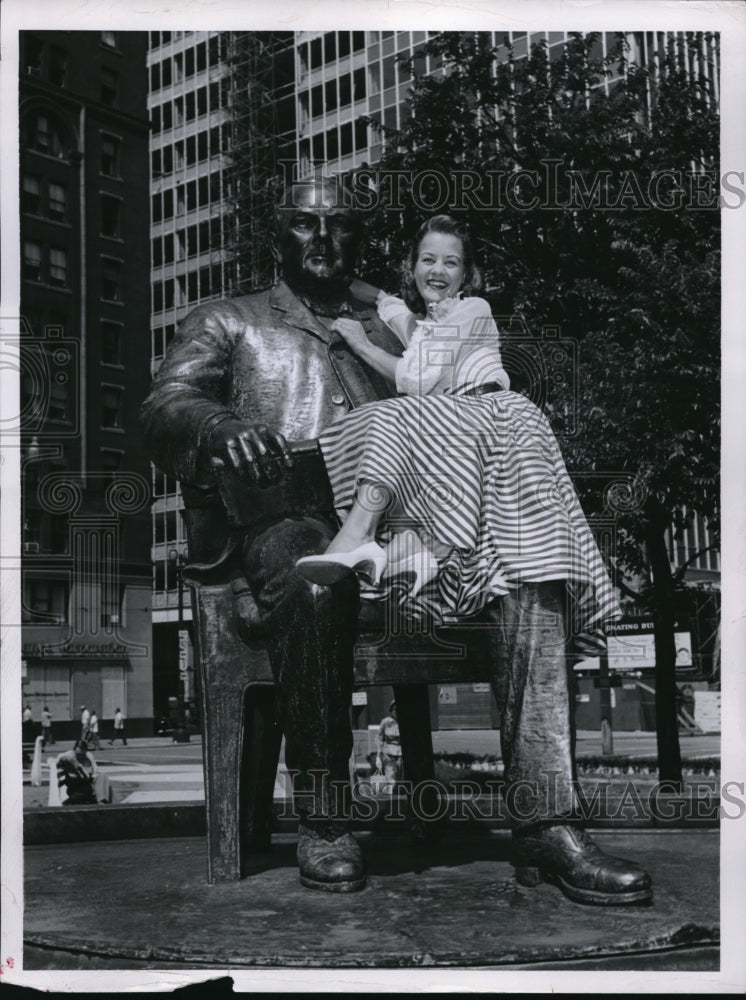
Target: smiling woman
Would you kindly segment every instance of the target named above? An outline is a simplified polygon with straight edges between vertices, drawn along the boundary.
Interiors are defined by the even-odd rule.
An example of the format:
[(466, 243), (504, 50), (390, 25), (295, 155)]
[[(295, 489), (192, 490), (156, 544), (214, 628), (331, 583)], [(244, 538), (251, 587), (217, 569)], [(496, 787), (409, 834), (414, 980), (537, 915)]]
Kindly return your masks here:
[(465, 269), (463, 263), (463, 243), (457, 236), (444, 233), (432, 232), (426, 234), (420, 244), (418, 256), (414, 271), (414, 277), (417, 290), (425, 303), (438, 302), (447, 297), (455, 296), (462, 287)]
[(379, 315), (406, 347), (400, 359), (371, 344), (359, 322), (343, 317), (331, 325), (361, 359), (393, 381), (403, 397), (368, 404), (332, 424), (319, 439), (343, 526), (322, 555), (306, 556), (297, 562), (299, 572), (315, 583), (332, 584), (355, 570), (374, 588), (368, 596), (389, 597), (395, 578), (413, 574), (415, 583), (401, 601), (406, 613), (448, 622), (472, 616), (494, 599), (527, 582), (566, 580), (577, 596), (578, 643), (597, 647), (597, 628), (618, 614), (614, 592), (568, 476), (554, 437), (542, 413), (522, 395), (510, 392), (499, 349), (499, 335), (487, 302), (474, 294), (481, 286), (467, 229), (455, 218), (438, 214), (421, 226), (403, 268), (403, 299), (385, 294), (357, 278), (351, 289), (361, 299), (377, 303)]

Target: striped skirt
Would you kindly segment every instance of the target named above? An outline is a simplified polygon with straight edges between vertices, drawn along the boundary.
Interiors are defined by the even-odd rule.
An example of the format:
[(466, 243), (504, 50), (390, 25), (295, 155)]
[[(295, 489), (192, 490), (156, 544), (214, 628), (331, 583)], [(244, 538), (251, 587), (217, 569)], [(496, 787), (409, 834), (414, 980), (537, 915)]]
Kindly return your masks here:
[(453, 622), (475, 615), (491, 600), (524, 583), (563, 579), (570, 595), (571, 627), (578, 655), (597, 655), (604, 645), (603, 625), (620, 615), (614, 591), (570, 479), (553, 432), (541, 411), (521, 394), (506, 391), (478, 396), (439, 395), (402, 397), (366, 404), (332, 424), (319, 438), (337, 507), (343, 517), (353, 504), (358, 486), (364, 482), (381, 486), (382, 519), (379, 540), (385, 541), (392, 531), (413, 525), (451, 551), (440, 563), (440, 573), (414, 598), (405, 598), (413, 615), (429, 614), (439, 622)]

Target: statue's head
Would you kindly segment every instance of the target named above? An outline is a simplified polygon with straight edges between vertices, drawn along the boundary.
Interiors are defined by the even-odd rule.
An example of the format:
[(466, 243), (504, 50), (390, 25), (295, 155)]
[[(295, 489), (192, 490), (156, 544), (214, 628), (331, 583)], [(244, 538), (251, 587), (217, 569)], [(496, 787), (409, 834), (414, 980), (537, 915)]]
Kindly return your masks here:
[(342, 295), (349, 285), (363, 240), (363, 225), (360, 213), (351, 207), (351, 195), (335, 178), (316, 178), (297, 182), (287, 188), (275, 212), (275, 236), (273, 251), (287, 284), (297, 293), (325, 299)]

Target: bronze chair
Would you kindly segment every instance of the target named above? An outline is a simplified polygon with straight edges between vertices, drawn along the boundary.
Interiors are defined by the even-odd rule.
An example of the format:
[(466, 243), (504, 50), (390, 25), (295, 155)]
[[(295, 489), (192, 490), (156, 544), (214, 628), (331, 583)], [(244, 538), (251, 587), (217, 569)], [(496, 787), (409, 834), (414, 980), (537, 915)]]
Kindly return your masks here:
[[(242, 574), (235, 572), (213, 583), (191, 578), (195, 654), (202, 684), (202, 715), (208, 842), (208, 879), (210, 883), (234, 881), (244, 876), (251, 853), (269, 848), (273, 817), (273, 795), (282, 735), (274, 716), (273, 677), (261, 636), (251, 627), (259, 615)], [(480, 629), (443, 628), (434, 634), (387, 631), (372, 602), (361, 601), (359, 640), (354, 657), (354, 678), (357, 686), (392, 685), (397, 704), (406, 779), (414, 783), (435, 777), (428, 691), (429, 683), (483, 681), (487, 676), (479, 641)], [(330, 509), (329, 486), (316, 442), (305, 442), (293, 449), (299, 469), (288, 479), (263, 491), (249, 491), (223, 472), (217, 475), (219, 491), (230, 523), (237, 527), (252, 523), (268, 509), (299, 513)], [(187, 531), (194, 531), (194, 520), (187, 509)], [(225, 663), (235, 665), (228, 672)]]

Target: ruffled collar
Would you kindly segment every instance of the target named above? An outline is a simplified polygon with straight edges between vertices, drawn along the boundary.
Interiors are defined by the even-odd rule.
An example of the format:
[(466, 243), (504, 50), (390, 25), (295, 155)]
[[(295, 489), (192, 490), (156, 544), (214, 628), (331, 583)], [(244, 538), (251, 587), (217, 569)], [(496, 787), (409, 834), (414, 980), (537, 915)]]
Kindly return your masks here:
[(447, 319), (456, 307), (462, 300), (462, 293), (460, 292), (455, 296), (446, 297), (437, 302), (428, 303), (426, 319), (437, 322)]

